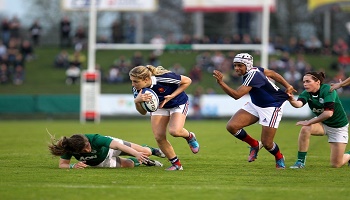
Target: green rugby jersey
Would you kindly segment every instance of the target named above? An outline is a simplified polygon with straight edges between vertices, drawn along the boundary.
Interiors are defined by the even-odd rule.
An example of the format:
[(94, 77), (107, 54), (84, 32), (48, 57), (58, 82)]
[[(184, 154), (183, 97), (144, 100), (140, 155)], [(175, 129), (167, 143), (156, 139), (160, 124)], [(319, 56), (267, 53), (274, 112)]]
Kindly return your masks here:
[(95, 166), (99, 164), (103, 161), (104, 161), (108, 154), (110, 143), (112, 142), (112, 138), (104, 136), (97, 134), (84, 134), (88, 139), (89, 142), (91, 146), (91, 153), (67, 154), (61, 156), (62, 159), (70, 160), (73, 155), (78, 161), (86, 161), (85, 163), (90, 166)]
[(334, 102), (334, 109), (333, 116), (322, 122), (323, 123), (330, 127), (337, 128), (343, 127), (348, 124), (348, 121), (346, 113), (343, 107), (338, 95), (336, 91), (330, 92), (330, 85), (326, 84), (321, 84), (320, 90), (315, 94), (310, 93), (305, 90), (300, 94), (298, 98), (303, 99), (307, 102), (312, 112), (317, 116), (324, 112), (324, 103), (329, 102)]

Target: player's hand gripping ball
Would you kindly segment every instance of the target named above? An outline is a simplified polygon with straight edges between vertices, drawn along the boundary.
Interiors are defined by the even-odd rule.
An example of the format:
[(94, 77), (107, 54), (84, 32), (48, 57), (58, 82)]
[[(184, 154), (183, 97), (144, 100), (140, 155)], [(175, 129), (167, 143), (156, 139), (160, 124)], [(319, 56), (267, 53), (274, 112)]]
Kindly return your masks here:
[(141, 103), (141, 105), (145, 110), (149, 112), (153, 112), (157, 110), (159, 106), (159, 99), (157, 95), (152, 89), (148, 88), (143, 88), (142, 90), (142, 94), (147, 93), (151, 94), (152, 96), (152, 97), (149, 101), (145, 101)]

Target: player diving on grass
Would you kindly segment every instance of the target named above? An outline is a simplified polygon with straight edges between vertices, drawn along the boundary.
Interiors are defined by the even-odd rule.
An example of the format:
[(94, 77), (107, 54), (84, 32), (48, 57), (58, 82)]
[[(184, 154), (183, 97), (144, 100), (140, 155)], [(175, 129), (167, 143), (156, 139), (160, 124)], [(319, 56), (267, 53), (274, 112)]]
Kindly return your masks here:
[[(59, 164), (59, 168), (67, 168), (82, 169), (89, 166), (94, 167), (114, 168), (125, 167), (130, 167), (139, 166), (141, 163), (147, 166), (156, 166), (163, 167), (162, 163), (158, 161), (149, 159), (149, 156), (153, 155), (164, 158), (165, 156), (160, 149), (151, 147), (146, 145), (142, 146), (116, 138), (108, 136), (104, 136), (99, 134), (75, 134), (70, 137), (63, 137), (57, 141), (50, 133), (51, 141), (48, 147), (51, 154), (55, 156), (60, 156)], [(75, 163), (71, 163), (71, 158), (74, 157), (79, 162)], [(134, 156), (132, 157), (124, 158), (119, 156)]]
[[(213, 75), (219, 85), (223, 90), (223, 91), (236, 100), (249, 93), (252, 101), (246, 103), (243, 107), (233, 115), (226, 125), (226, 129), (236, 138), (245, 142), (250, 145), (250, 152), (248, 158), (248, 162), (252, 162), (257, 158), (259, 150), (263, 147), (275, 157), (276, 167), (278, 169), (285, 169), (284, 157), (280, 150), (278, 145), (273, 140), (282, 117), (283, 107), (286, 101), (289, 97), (287, 93), (297, 92), (281, 75), (273, 71), (259, 67), (253, 67), (253, 57), (247, 53), (240, 53), (235, 56), (233, 61), (234, 69), (238, 75), (243, 77), (243, 84), (235, 90), (229, 87), (223, 80), (223, 75), (220, 71), (216, 70), (213, 71)], [(246, 132), (244, 128), (257, 122), (262, 125), (261, 142), (253, 138)], [(286, 87), (286, 92), (283, 91), (276, 86), (270, 79), (270, 78)]]

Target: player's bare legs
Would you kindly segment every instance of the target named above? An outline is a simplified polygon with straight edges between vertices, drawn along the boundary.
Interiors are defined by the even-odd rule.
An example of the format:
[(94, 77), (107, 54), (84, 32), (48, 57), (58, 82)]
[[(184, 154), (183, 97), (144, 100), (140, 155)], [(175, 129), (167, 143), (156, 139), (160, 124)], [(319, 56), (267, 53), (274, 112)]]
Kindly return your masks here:
[(332, 167), (337, 168), (341, 167), (349, 161), (349, 157), (344, 163), (344, 157), (348, 157), (349, 154), (344, 154), (347, 144), (343, 143), (330, 143), (331, 154), (330, 155), (330, 163)]
[(263, 145), (265, 149), (275, 157), (276, 164), (276, 168), (279, 169), (284, 169), (285, 167), (284, 157), (282, 153), (281, 153), (278, 145), (274, 142), (274, 138), (277, 130), (277, 128), (270, 127), (266, 126), (262, 126), (262, 130), (261, 139)]
[(306, 158), (307, 152), (309, 148), (310, 139), (311, 135), (316, 136), (322, 136), (326, 133), (325, 132), (322, 125), (320, 123), (316, 123), (308, 126), (302, 126), (299, 133), (298, 142), (298, 151), (297, 160), (294, 165), (289, 168), (295, 169), (304, 168), (306, 163)]
[(309, 126), (302, 126), (302, 127), (299, 133), (298, 144), (298, 151), (305, 152), (307, 152), (308, 151), (310, 139), (311, 135), (318, 136), (323, 136), (325, 133), (323, 127), (320, 123), (316, 123), (318, 124), (313, 124)]
[(170, 119), (170, 116), (153, 115), (151, 118), (152, 129), (154, 134), (155, 139), (159, 147), (172, 164), (173, 165), (169, 168), (174, 167), (176, 168), (174, 169), (181, 169), (182, 171), (182, 166), (171, 144), (167, 139), (166, 136), (167, 126)]
[(259, 141), (251, 137), (243, 128), (250, 125), (255, 123), (258, 121), (258, 117), (257, 117), (242, 109), (240, 109), (236, 114), (231, 117), (226, 126), (226, 129), (234, 136), (250, 145), (250, 152), (248, 158), (248, 162), (250, 162), (254, 161), (257, 157), (258, 151), (261, 149), (262, 145)]
[(181, 113), (175, 112), (177, 113), (173, 113), (170, 117), (169, 125), (168, 126), (168, 130), (170, 134), (171, 135), (175, 137), (183, 137), (185, 138), (189, 136), (189, 132), (184, 128), (185, 121), (187, 116)]
[(135, 165), (133, 161), (133, 160), (128, 159), (120, 157), (119, 156), (120, 166), (120, 167), (125, 168), (133, 168)]
[(195, 154), (199, 152), (199, 144), (197, 141), (195, 134), (191, 132), (184, 128), (186, 117), (186, 115), (182, 113), (176, 112), (171, 115), (169, 124), (168, 129), (169, 133), (173, 136), (176, 137), (181, 137), (185, 138), (192, 152)]
[(166, 137), (167, 125), (169, 121), (170, 117), (168, 116), (155, 115), (151, 117), (152, 131), (153, 129), (154, 136), (159, 148), (161, 149), (168, 159), (175, 157), (176, 155), (172, 146)]
[(144, 147), (140, 145), (133, 143), (129, 143), (131, 144), (131, 148), (135, 149), (137, 151), (145, 153), (147, 156), (151, 156), (152, 154), (152, 152), (150, 148), (146, 147)]
[(350, 163), (350, 151), (347, 152), (345, 152), (345, 154), (343, 156), (343, 164), (349, 163), (347, 164), (350, 165), (349, 161)]
[(275, 128), (264, 126), (262, 126), (262, 128), (261, 141), (265, 149), (268, 149), (266, 150), (273, 148), (274, 144), (272, 143), (274, 143), (274, 139), (277, 129)]
[(242, 109), (240, 109), (235, 113), (228, 122), (226, 126), (226, 129), (232, 134), (234, 134), (241, 129), (257, 122), (258, 121), (258, 117), (255, 116)]

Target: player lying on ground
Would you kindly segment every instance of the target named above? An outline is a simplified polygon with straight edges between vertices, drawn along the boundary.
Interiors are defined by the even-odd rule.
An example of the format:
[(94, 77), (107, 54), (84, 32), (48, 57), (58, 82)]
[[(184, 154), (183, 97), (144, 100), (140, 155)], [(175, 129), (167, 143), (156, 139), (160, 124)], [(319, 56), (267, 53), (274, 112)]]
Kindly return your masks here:
[[(142, 146), (116, 138), (108, 136), (103, 136), (99, 134), (75, 134), (70, 137), (63, 137), (57, 141), (51, 134), (51, 142), (48, 146), (51, 154), (55, 156), (60, 156), (59, 168), (71, 168), (82, 169), (88, 166), (97, 167), (107, 167), (111, 168), (140, 166), (140, 163), (149, 166), (163, 166), (163, 164), (158, 161), (149, 159), (149, 156), (153, 155), (164, 158), (165, 156), (161, 150), (147, 146)], [(79, 162), (72, 164), (70, 163), (73, 155)], [(125, 158), (119, 157), (123, 155), (128, 155), (134, 157)]]

